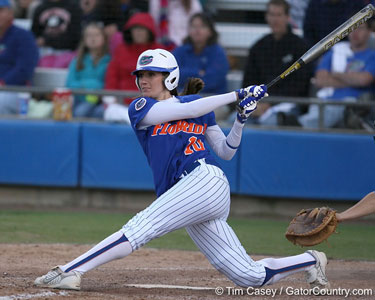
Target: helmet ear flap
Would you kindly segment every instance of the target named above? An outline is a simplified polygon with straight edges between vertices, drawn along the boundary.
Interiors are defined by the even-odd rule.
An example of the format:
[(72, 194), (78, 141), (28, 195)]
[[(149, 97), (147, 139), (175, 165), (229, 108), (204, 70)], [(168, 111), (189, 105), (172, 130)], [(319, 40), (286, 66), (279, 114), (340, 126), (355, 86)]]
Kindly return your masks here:
[(170, 91), (175, 89), (176, 87), (177, 89), (179, 78), (179, 69), (177, 65), (176, 69), (170, 72), (164, 81), (166, 88)]

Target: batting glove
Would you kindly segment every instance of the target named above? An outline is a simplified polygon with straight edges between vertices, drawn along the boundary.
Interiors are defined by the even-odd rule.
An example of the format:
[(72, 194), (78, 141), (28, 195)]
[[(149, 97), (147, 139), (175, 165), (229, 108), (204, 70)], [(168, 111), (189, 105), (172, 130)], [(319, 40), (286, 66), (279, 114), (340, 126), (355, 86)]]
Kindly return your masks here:
[(264, 97), (266, 97), (268, 96), (267, 91), (267, 86), (263, 84), (261, 85), (254, 85), (243, 88), (236, 90), (238, 97), (239, 100), (242, 100), (248, 97), (254, 97), (258, 99), (256, 100), (259, 100)]
[(256, 108), (258, 99), (254, 97), (248, 97), (243, 100), (240, 101), (236, 106), (238, 112), (237, 114), (237, 118), (240, 123), (245, 123), (250, 115)]

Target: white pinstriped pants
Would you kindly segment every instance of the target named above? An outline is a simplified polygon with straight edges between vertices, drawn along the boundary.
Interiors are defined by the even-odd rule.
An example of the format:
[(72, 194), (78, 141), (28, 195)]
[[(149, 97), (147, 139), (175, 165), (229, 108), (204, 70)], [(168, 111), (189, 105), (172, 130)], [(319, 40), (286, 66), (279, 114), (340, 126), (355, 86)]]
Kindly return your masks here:
[(252, 260), (247, 254), (236, 235), (226, 221), (230, 208), (230, 190), (227, 178), (219, 167), (203, 163), (182, 179), (180, 181), (154, 201), (150, 206), (133, 217), (121, 230), (129, 240), (134, 251), (153, 239), (162, 236), (167, 233), (185, 227), (188, 233), (197, 246), (205, 255), (212, 265), (236, 284), (243, 287), (254, 286), (261, 286), (266, 274), (264, 266)]

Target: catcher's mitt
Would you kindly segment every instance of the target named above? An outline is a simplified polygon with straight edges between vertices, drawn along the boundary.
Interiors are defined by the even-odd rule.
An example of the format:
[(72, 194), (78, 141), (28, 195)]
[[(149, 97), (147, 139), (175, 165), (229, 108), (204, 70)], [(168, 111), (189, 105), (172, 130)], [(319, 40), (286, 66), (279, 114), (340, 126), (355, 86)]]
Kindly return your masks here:
[(336, 212), (328, 207), (317, 208), (305, 209), (301, 210), (293, 219), (290, 223), (285, 234), (286, 238), (294, 244), (297, 244), (301, 246), (311, 246), (316, 245), (327, 239), (331, 234), (335, 232), (337, 224)]

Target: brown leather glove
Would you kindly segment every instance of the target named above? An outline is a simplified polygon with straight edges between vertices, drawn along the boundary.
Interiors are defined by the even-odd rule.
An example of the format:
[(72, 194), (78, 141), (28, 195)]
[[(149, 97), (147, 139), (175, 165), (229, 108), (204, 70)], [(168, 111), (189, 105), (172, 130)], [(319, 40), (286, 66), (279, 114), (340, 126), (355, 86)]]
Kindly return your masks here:
[(288, 227), (285, 235), (288, 240), (294, 244), (297, 244), (301, 246), (311, 246), (316, 245), (327, 239), (332, 233), (334, 233), (337, 226), (337, 220), (335, 211), (328, 207), (323, 207), (319, 208), (304, 209), (299, 212), (296, 217), (293, 218)]

